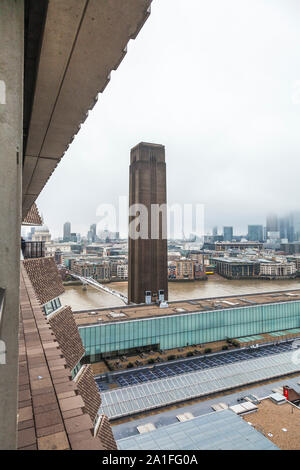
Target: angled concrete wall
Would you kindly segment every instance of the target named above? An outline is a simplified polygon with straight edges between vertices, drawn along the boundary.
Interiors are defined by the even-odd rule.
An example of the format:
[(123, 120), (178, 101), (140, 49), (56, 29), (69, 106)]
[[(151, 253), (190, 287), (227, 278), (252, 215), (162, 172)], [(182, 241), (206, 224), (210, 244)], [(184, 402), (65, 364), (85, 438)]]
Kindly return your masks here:
[(0, 449), (16, 449), (17, 390), (18, 386), (17, 374), (18, 368), (18, 335), (19, 313), (19, 278), (20, 244), (21, 202), (22, 139), (23, 115), (23, 67), (24, 35), (24, 0), (1, 0), (0, 5), (0, 287), (5, 289), (5, 305), (0, 326), (0, 340), (5, 342), (6, 350), (6, 364), (0, 364)]

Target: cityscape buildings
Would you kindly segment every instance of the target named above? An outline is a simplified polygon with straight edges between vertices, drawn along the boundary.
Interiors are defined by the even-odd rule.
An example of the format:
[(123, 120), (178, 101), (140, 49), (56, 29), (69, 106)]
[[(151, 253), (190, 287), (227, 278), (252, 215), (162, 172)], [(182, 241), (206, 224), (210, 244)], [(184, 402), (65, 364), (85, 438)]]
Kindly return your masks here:
[(170, 280), (174, 279), (179, 280), (191, 280), (195, 279), (195, 274), (194, 270), (195, 266), (195, 262), (193, 260), (189, 259), (181, 259), (179, 260), (171, 261), (168, 267), (169, 278)]
[(111, 270), (109, 262), (93, 262), (95, 263), (83, 261), (85, 262), (82, 262), (79, 261), (74, 263), (73, 262), (72, 271), (80, 276), (85, 277), (90, 277), (101, 282), (107, 282), (111, 280)]
[(50, 242), (51, 238), (51, 235), (47, 226), (43, 226), (39, 228), (35, 228), (34, 232), (32, 233), (30, 238), (33, 241)]
[[(71, 222), (64, 223), (62, 240), (54, 240), (39, 214), (35, 202), (101, 92), (106, 88), (110, 74), (124, 58), (128, 41), (136, 37), (150, 13), (151, 0), (127, 0), (112, 2), (70, 0), (66, 2), (54, 0), (42, 1), (2, 0), (0, 4), (0, 52), (1, 157), (0, 219), (0, 450), (97, 450), (97, 460), (102, 451), (218, 449), (276, 450), (280, 448), (299, 449), (300, 369), (295, 353), (299, 352), (300, 326), (300, 295), (298, 287), (243, 295), (237, 287), (235, 295), (214, 296), (172, 301), (168, 294), (168, 279), (179, 281), (209, 280), (209, 276), (221, 276), (234, 281), (248, 278), (286, 280), (300, 275), (300, 220), (298, 211), (280, 218), (277, 214), (268, 215), (264, 237), (260, 226), (249, 226), (247, 236), (233, 236), (233, 226), (224, 227), (224, 234), (219, 236), (215, 228), (202, 247), (200, 236), (167, 241), (166, 216), (162, 206), (167, 202), (165, 146), (141, 142), (130, 151), (130, 225), (128, 244), (119, 240), (119, 234), (108, 229), (96, 234), (96, 224), (92, 224), (85, 238), (71, 231)], [(124, 305), (115, 308), (98, 305), (77, 312), (63, 302), (65, 291), (62, 272), (73, 285), (80, 276), (82, 282), (121, 299)], [(124, 282), (128, 277), (128, 298), (106, 285), (112, 280)], [(34, 228), (20, 241), (21, 225)]]

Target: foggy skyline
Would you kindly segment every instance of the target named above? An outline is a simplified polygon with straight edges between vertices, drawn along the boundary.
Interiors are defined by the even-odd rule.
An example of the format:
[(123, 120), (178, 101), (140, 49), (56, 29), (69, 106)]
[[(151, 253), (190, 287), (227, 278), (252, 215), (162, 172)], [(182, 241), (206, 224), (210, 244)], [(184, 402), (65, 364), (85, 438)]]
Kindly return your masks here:
[(130, 148), (142, 141), (164, 144), (166, 149), (168, 203), (205, 203), (205, 233), (215, 226), (234, 225), (235, 234), (247, 233), (247, 224), (265, 224), (266, 215), (271, 211), (280, 215), (299, 208), (300, 189), (298, 184), (300, 143), (298, 125), (300, 106), (300, 59), (298, 54), (300, 7), (296, 0), (210, 0), (153, 0), (151, 15), (135, 41), (130, 41), (127, 54), (103, 93), (38, 199), (37, 204), (54, 238), (61, 236), (64, 222), (71, 221), (73, 231), (85, 235), (90, 225), (99, 222), (95, 212), (100, 203), (117, 203), (119, 196), (128, 196)]

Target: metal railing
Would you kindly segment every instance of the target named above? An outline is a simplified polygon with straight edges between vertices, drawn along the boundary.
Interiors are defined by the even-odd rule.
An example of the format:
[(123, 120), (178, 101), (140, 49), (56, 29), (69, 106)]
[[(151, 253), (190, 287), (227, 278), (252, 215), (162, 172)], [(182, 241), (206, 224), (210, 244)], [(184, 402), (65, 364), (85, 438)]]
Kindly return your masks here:
[(45, 257), (45, 242), (37, 241), (26, 241), (25, 244), (25, 248), (23, 253), (24, 259)]

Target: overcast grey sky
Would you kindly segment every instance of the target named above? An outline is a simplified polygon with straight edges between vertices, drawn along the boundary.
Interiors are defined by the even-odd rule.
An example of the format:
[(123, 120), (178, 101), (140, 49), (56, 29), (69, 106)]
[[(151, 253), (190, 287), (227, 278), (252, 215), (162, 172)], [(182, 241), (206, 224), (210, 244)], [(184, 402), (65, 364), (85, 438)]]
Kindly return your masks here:
[(117, 71), (112, 73), (111, 81), (102, 95), (37, 201), (40, 210), (54, 237), (62, 235), (62, 225), (68, 219), (72, 224), (72, 231), (85, 235), (90, 224), (97, 222), (96, 209), (100, 203), (116, 203), (119, 195), (128, 195), (129, 149), (142, 140), (166, 145), (168, 199), (170, 203), (205, 203), (205, 231), (215, 225), (235, 225), (237, 233), (246, 232), (247, 224), (264, 223), (266, 211), (279, 212), (299, 208), (300, 135), (299, 130), (300, 104), (300, 0), (153, 0), (152, 13), (135, 41), (130, 41), (127, 54)]

